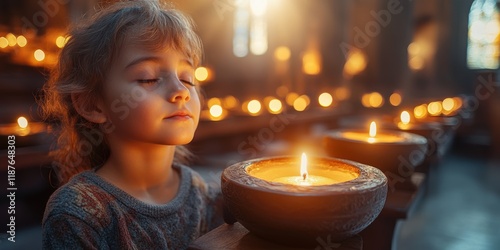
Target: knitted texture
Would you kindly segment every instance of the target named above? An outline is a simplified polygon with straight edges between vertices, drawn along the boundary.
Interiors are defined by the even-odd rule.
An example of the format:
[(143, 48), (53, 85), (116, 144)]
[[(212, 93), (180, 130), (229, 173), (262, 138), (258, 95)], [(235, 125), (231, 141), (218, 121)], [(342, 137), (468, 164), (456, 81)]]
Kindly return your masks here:
[(221, 223), (221, 208), (222, 200), (219, 187), (207, 185), (197, 173), (185, 166), (174, 166), (180, 173), (180, 186), (176, 197), (168, 203), (163, 205), (155, 205), (144, 203), (104, 180), (91, 170), (83, 172), (75, 176), (66, 184), (54, 192), (48, 201), (42, 224), (43, 230), (43, 249), (186, 249), (190, 243), (195, 239)]

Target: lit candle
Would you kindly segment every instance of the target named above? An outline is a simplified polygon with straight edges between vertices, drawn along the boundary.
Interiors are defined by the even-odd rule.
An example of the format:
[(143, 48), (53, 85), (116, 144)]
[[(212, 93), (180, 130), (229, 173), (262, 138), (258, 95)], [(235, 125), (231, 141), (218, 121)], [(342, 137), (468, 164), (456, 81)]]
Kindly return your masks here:
[(272, 180), (272, 182), (277, 182), (285, 184), (297, 185), (304, 186), (329, 185), (334, 184), (339, 182), (331, 178), (321, 176), (313, 175), (309, 175), (307, 169), (307, 157), (305, 153), (302, 153), (301, 160), (300, 172), (300, 176), (293, 176), (279, 177)]
[(397, 134), (391, 133), (378, 133), (377, 135), (377, 129), (376, 124), (373, 120), (370, 125), (370, 128), (368, 133), (359, 131), (344, 131), (341, 133), (344, 138), (357, 141), (365, 141), (369, 143), (382, 143), (401, 142), (405, 140), (405, 138)]
[[(0, 124), (0, 135), (6, 136), (9, 135), (24, 136), (28, 135), (32, 132), (33, 128), (32, 124), (28, 123), (28, 121), (25, 117), (21, 116), (17, 119), (17, 123), (4, 124)], [(36, 133), (40, 130), (38, 124), (34, 124), (36, 125), (34, 128)]]
[[(428, 121), (420, 120), (411, 120), (411, 114), (407, 111), (402, 111), (399, 119), (395, 120), (395, 125), (396, 123), (398, 129), (407, 132), (420, 135), (426, 138), (429, 144), (426, 161), (422, 163), (423, 168), (427, 169), (429, 164), (430, 157), (434, 157), (440, 151), (442, 151), (443, 137), (443, 127), (440, 123), (430, 121), (426, 119)], [(388, 128), (395, 128), (394, 124)]]
[[(308, 164), (307, 157), (304, 152), (301, 157), (300, 166), (300, 172), (298, 168), (290, 168), (290, 163), (294, 164), (295, 162), (291, 161), (286, 163), (280, 162), (268, 163), (263, 166), (259, 165), (252, 166), (251, 170), (248, 171), (250, 175), (267, 181), (299, 186), (313, 186), (330, 185), (348, 181), (355, 178), (359, 175), (353, 172), (345, 171), (341, 168), (323, 164), (318, 162), (314, 162)], [(313, 173), (309, 173), (308, 168), (309, 165), (309, 170)]]
[[(281, 245), (314, 246), (317, 242), (318, 237), (328, 238), (335, 242), (340, 242), (357, 234), (370, 224), (383, 209), (387, 195), (387, 187), (388, 181), (383, 172), (373, 167), (356, 162), (333, 158), (308, 156), (306, 165), (302, 165), (307, 159), (302, 160), (295, 156), (283, 156), (254, 159), (236, 163), (223, 170), (221, 177), (221, 190), (223, 195), (225, 208), (225, 222), (232, 225), (237, 221), (255, 235)], [(307, 179), (314, 175), (335, 179), (342, 173), (351, 177), (347, 181), (331, 185), (305, 186), (294, 184), (290, 185), (272, 181), (274, 178), (290, 176), (298, 178), (298, 182), (302, 181), (304, 177), (299, 175), (299, 163), (303, 170), (308, 171)]]
[[(400, 115), (399, 119), (394, 119), (398, 129), (421, 135), (427, 137), (431, 135), (429, 133), (435, 130), (440, 128), (440, 124), (436, 122), (432, 122), (428, 121), (427, 122), (419, 121), (413, 121), (412, 122), (410, 113), (407, 111), (402, 111)], [(392, 127), (388, 125), (388, 128), (394, 128), (392, 125)], [(420, 132), (425, 130), (425, 133)]]
[(404, 130), (409, 128), (411, 127), (410, 122), (410, 115), (408, 111), (403, 111), (400, 116), (400, 122), (398, 122), (398, 126), (399, 128)]
[(326, 153), (330, 156), (351, 160), (377, 167), (385, 172), (398, 173), (403, 163), (405, 167), (413, 168), (424, 160), (425, 153), (427, 150), (427, 140), (422, 136), (416, 134), (393, 130), (377, 131), (376, 123), (372, 121), (369, 131), (358, 130), (354, 129), (339, 129), (327, 132), (324, 138), (324, 146)]
[(30, 133), (30, 129), (28, 121), (25, 117), (22, 116), (17, 119), (18, 126), (16, 130), (17, 134), (21, 136), (24, 136), (29, 134)]
[(16, 136), (16, 147), (23, 147), (28, 146), (39, 145), (43, 144), (50, 143), (53, 138), (47, 133), (51, 128), (42, 122), (38, 122), (30, 121), (24, 116), (19, 116), (16, 121), (11, 123), (5, 124), (0, 124), (0, 137), (5, 139), (10, 136)]

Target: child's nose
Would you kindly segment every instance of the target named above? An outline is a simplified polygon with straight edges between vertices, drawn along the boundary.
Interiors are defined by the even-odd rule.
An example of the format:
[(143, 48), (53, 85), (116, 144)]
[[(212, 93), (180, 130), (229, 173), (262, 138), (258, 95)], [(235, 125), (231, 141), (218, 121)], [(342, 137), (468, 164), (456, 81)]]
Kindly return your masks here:
[(177, 79), (174, 79), (174, 83), (172, 87), (169, 92), (169, 96), (168, 99), (170, 102), (189, 101), (190, 97), (190, 93), (188, 88), (182, 82)]

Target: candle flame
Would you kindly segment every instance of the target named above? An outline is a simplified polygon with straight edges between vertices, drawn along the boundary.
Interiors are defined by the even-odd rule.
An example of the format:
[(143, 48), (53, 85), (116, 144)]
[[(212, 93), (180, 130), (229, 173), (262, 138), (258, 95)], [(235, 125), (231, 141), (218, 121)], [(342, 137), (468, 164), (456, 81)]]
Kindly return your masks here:
[(24, 117), (22, 116), (18, 118), (17, 121), (20, 128), (23, 129), (27, 128), (28, 124), (28, 120)]
[(369, 134), (370, 137), (375, 137), (377, 133), (377, 129), (376, 124), (373, 120), (370, 125)]
[(403, 111), (400, 116), (401, 122), (404, 124), (409, 124), (410, 120), (410, 115), (408, 111)]
[(301, 163), (300, 174), (303, 178), (303, 180), (307, 180), (306, 179), (308, 175), (307, 168), (307, 157), (305, 153), (302, 153), (301, 159)]

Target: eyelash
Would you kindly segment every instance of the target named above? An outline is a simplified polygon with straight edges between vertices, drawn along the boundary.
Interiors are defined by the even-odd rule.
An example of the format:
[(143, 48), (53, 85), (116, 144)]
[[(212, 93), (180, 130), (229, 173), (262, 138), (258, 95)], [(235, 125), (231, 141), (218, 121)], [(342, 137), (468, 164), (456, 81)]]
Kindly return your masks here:
[[(156, 78), (152, 79), (141, 79), (137, 80), (138, 83), (143, 84), (155, 84), (159, 82), (163, 78)], [(191, 86), (197, 86), (194, 83), (186, 80), (179, 80), (182, 82)]]
[(154, 79), (141, 79), (137, 80), (138, 83), (143, 84), (151, 84), (156, 83), (161, 80), (160, 78), (156, 78)]

